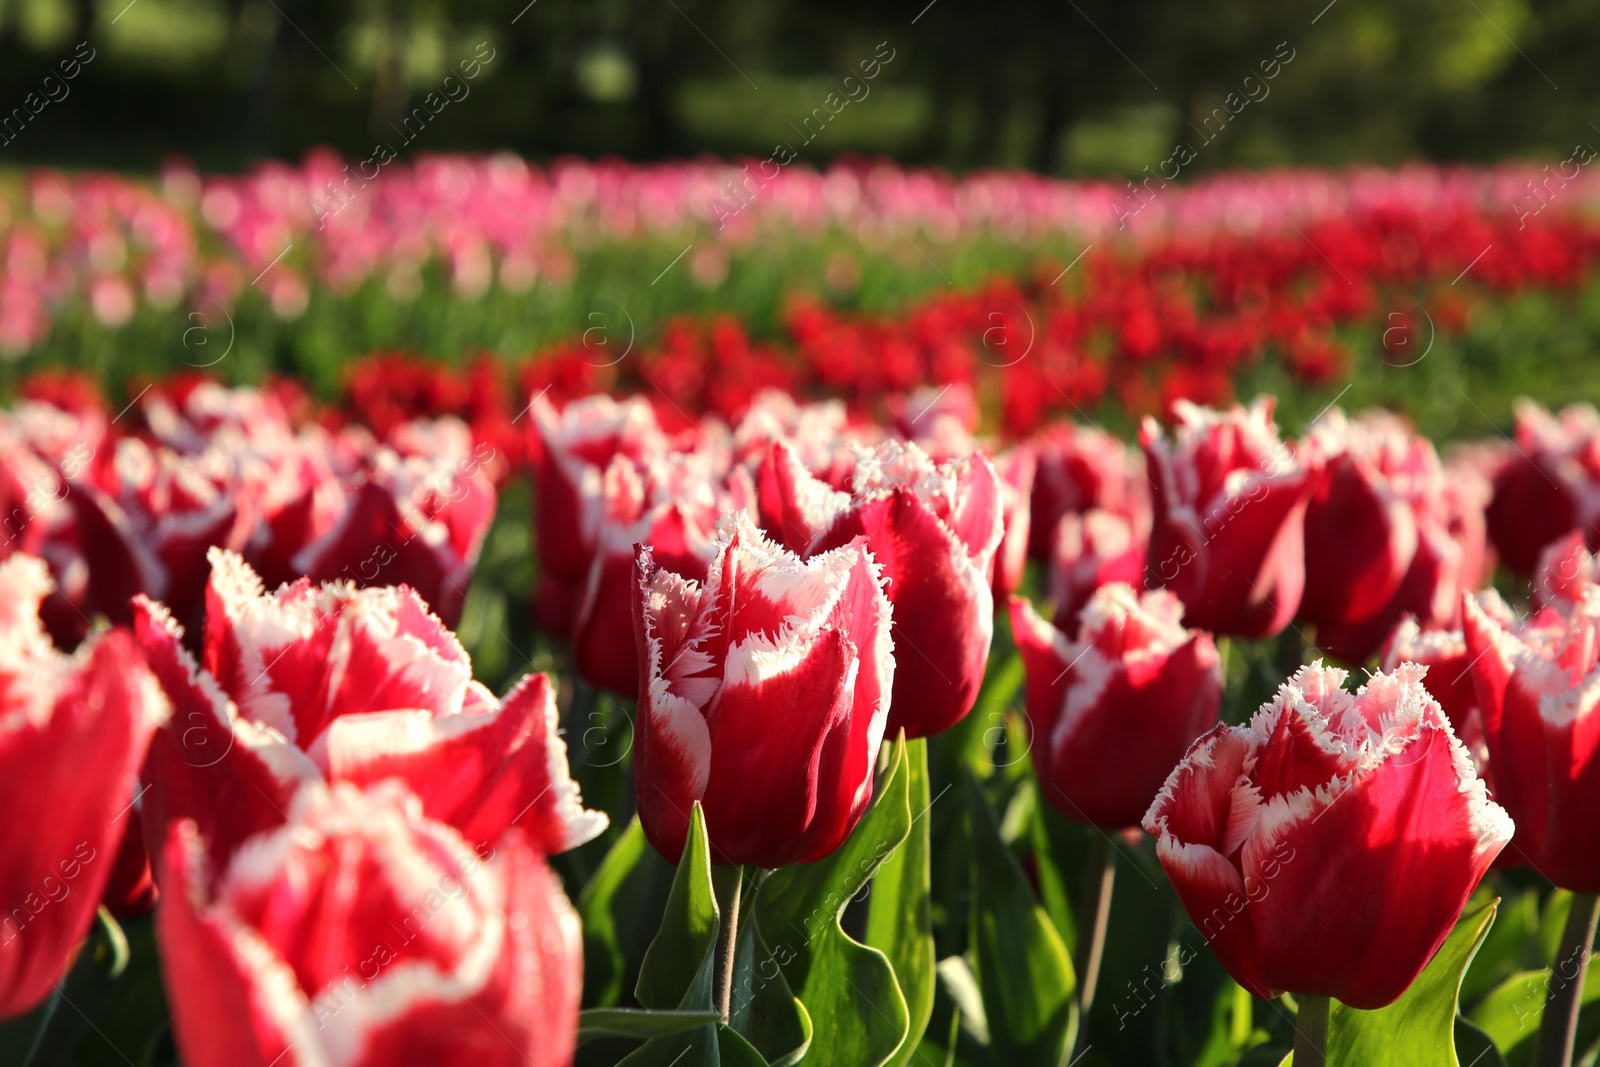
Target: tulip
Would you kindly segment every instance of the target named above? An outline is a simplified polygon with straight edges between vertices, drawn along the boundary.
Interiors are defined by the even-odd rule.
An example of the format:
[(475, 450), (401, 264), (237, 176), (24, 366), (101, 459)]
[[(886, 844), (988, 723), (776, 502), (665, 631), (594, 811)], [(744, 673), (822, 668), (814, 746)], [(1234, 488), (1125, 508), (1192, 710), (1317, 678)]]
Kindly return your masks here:
[(1471, 656), (1463, 630), (1425, 629), (1413, 617), (1406, 617), (1385, 642), (1380, 662), (1382, 670), (1392, 672), (1403, 663), (1415, 663), (1428, 668), (1426, 687), (1449, 719), (1456, 734), (1473, 754), (1481, 773), (1483, 764), (1478, 758), (1483, 744), (1483, 723), (1471, 672)]
[(553, 691), (543, 674), (528, 675), (500, 701), (472, 678), (470, 660), (456, 639), (409, 587), (358, 589), (342, 582), (315, 586), (307, 578), (267, 595), (254, 571), (236, 555), (213, 549), (200, 664), (182, 645), (183, 630), (163, 606), (141, 597), (135, 602), (137, 636), (174, 707), (173, 718), (154, 740), (144, 773), (146, 841), (165, 841), (177, 819), (193, 819), (210, 847), (225, 859), (249, 836), (281, 824), (291, 799), (306, 782), (404, 779), (430, 817), (450, 824), (474, 841), (493, 841), (514, 822), (547, 854), (587, 842), (606, 827), (606, 815), (585, 810), (569, 773)]
[(71, 657), (55, 650), (39, 618), (39, 606), (52, 589), (47, 566), (35, 557), (17, 553), (0, 565), (0, 796), (13, 817), (0, 856), (0, 895), (6, 910), (0, 914), (0, 1019), (30, 1011), (56, 989), (93, 920), (116, 863), (119, 845), (132, 823), (137, 774), (151, 736), (168, 708), (128, 635), (119, 629), (92, 639)]
[(716, 553), (702, 584), (656, 565), (650, 545), (638, 548), (633, 608), (641, 677), (634, 757), (639, 813), (647, 837), (661, 854), (676, 863), (684, 847), (693, 802), (701, 802), (714, 861), (774, 867), (826, 857), (843, 843), (871, 801), (873, 770), (886, 725), (895, 670), (889, 602), (864, 537), (804, 560), (764, 537), (744, 512), (719, 522)]
[(1431, 443), (1410, 433), (1397, 417), (1383, 413), (1368, 413), (1351, 421), (1336, 407), (1321, 415), (1310, 436), (1310, 447), (1318, 450), (1327, 466), (1325, 476), (1313, 491), (1305, 516), (1306, 581), (1299, 615), (1315, 624), (1361, 622), (1381, 611), (1398, 590), (1417, 552), (1418, 532), (1411, 500), (1422, 487), (1419, 482), (1437, 482), (1440, 471)]
[(1039, 617), (1024, 598), (1010, 598), (1013, 631), (1027, 672), (1027, 715), (1035, 769), (1045, 798), (1066, 816), (1108, 831), (1137, 826), (1168, 774), (1198, 736), (1216, 722), (1220, 708), (1223, 669), (1211, 636), (1202, 632), (1185, 630), (1180, 623), (1183, 607), (1169, 591), (1157, 590), (1140, 597), (1129, 585), (1115, 584), (1099, 588), (1085, 608), (1075, 641)]
[(1031, 534), (1031, 499), (1036, 470), (1036, 455), (1030, 447), (1021, 446), (995, 457), (994, 461), (1000, 482), (1004, 533), (994, 561), (993, 593), (998, 597), (1008, 596), (1020, 587), (1024, 573)]
[(110, 456), (101, 455), (71, 486), (67, 498), (74, 508), (88, 575), (91, 606), (115, 622), (131, 621), (130, 599), (141, 593), (164, 601), (179, 618), (192, 625), (200, 619), (207, 572), (204, 553), (210, 546), (243, 549), (258, 515), (254, 496), (242, 490), (239, 469), (242, 455), (219, 446), (188, 456), (134, 438), (122, 438)]
[(707, 453), (682, 453), (640, 464), (618, 456), (607, 470), (602, 493), (604, 512), (587, 581), (574, 616), (572, 641), (575, 668), (586, 681), (627, 697), (638, 694), (639, 666), (633, 639), (632, 590), (635, 545), (651, 544), (657, 564), (694, 581), (703, 581), (715, 554), (714, 525), (719, 514), (755, 506), (755, 494), (746, 471), (736, 467), (725, 484), (716, 486), (717, 471)]
[(1057, 627), (1070, 631), (1076, 627), (1079, 613), (1096, 590), (1113, 583), (1137, 584), (1143, 581), (1149, 532), (1137, 529), (1127, 517), (1095, 507), (1081, 514), (1064, 514), (1057, 527), (1049, 577), (1050, 598), (1055, 607), (1054, 621)]
[(1303, 522), (1308, 499), (1320, 475), (1315, 456), (1297, 457), (1278, 437), (1272, 418), (1273, 400), (1264, 396), (1247, 408), (1237, 405), (1222, 413), (1181, 401), (1172, 405), (1180, 423), (1174, 442), (1167, 443), (1158, 424), (1147, 417), (1140, 430), (1152, 484), (1154, 517), (1146, 570), (1148, 583), (1170, 587), (1186, 607), (1186, 625), (1250, 638), (1276, 635), (1291, 621), (1299, 605), (1305, 578)]
[(848, 506), (837, 497), (826, 497), (826, 505), (837, 508), (808, 548), (810, 554), (841, 547), (863, 536), (886, 580), (889, 600), (895, 605), (895, 646), (904, 669), (896, 672), (888, 728), (892, 735), (903, 729), (908, 737), (930, 736), (952, 726), (971, 710), (983, 681), (993, 629), (993, 600), (989, 571), (1003, 535), (999, 480), (991, 462), (980, 453), (936, 467), (918, 446), (890, 441), (859, 457)]
[(473, 445), (468, 427), (454, 419), (405, 424), (393, 431), (388, 445), (366, 450), (355, 473), (343, 476), (350, 493), (343, 513), (333, 527), (294, 556), (291, 569), (316, 581), (350, 580), (361, 586), (409, 585), (448, 626), (458, 622), (481, 547), (495, 513), (495, 490), (485, 467), (495, 459), (487, 445)]
[[(1472, 467), (1455, 463), (1447, 474), (1432, 446), (1389, 416), (1368, 414), (1353, 424), (1334, 423), (1340, 435), (1318, 429), (1312, 445), (1327, 454), (1336, 446), (1349, 449), (1335, 458), (1331, 476), (1344, 484), (1334, 498), (1323, 499), (1320, 489), (1307, 516), (1321, 530), (1315, 540), (1308, 525), (1307, 580), (1322, 587), (1317, 606), (1302, 608), (1302, 616), (1317, 624), (1316, 643), (1327, 653), (1351, 663), (1365, 662), (1407, 614), (1428, 630), (1458, 628), (1461, 592), (1475, 588), (1488, 561), (1482, 510), (1490, 492), (1485, 478)], [(1383, 524), (1369, 503), (1386, 498), (1394, 530), (1412, 530), (1398, 537), (1414, 548), (1393, 592), (1374, 608), (1368, 600), (1362, 616), (1353, 607), (1341, 614), (1314, 614), (1342, 596), (1348, 605), (1354, 598), (1334, 591), (1341, 583), (1332, 577), (1361, 573), (1361, 552), (1374, 552)], [(1379, 569), (1398, 562), (1401, 554), (1393, 544)], [(1341, 550), (1341, 535), (1353, 544), (1367, 543), (1367, 549)], [(1365, 510), (1358, 500), (1364, 491), (1369, 504)]]
[(1600, 538), (1600, 416), (1592, 406), (1574, 404), (1555, 415), (1524, 398), (1516, 404), (1515, 451), (1493, 479), (1493, 498), (1487, 510), (1488, 533), (1505, 564), (1516, 573), (1528, 574), (1536, 567), (1540, 552), (1553, 541), (1575, 527), (1592, 543)]
[(1137, 459), (1122, 442), (1095, 427), (1063, 426), (1040, 435), (1035, 442), (1037, 468), (1032, 489), (1030, 555), (1041, 560), (1049, 557), (1055, 527), (1064, 515), (1099, 508), (1134, 518), (1149, 510), (1148, 483)]
[(601, 524), (602, 479), (607, 466), (619, 455), (636, 460), (664, 447), (663, 437), (649, 404), (637, 398), (619, 402), (599, 394), (571, 404), (559, 413), (541, 394), (530, 403), (535, 438), (529, 447), (535, 458), (535, 501), (534, 536), (541, 567), (568, 582), (585, 581)]
[(1495, 774), (1496, 798), (1516, 820), (1518, 831), (1512, 846), (1517, 856), (1557, 886), (1586, 894), (1600, 892), (1600, 854), (1594, 847), (1593, 814), (1600, 797), (1600, 716), (1594, 712), (1600, 665), (1600, 586), (1588, 585), (1553, 641), (1527, 643), (1518, 654), (1506, 685), (1500, 722), (1487, 738)]
[(1156, 854), (1190, 916), (1231, 976), (1255, 996), (1272, 997), (1284, 992), (1336, 999), (1359, 1010), (1380, 1008), (1401, 996), (1444, 941), (1484, 872), (1512, 836), (1513, 823), (1488, 795), (1443, 711), (1422, 685), (1427, 668), (1412, 664), (1373, 675), (1353, 696), (1342, 688), (1348, 672), (1317, 663), (1300, 669), (1245, 726), (1220, 725), (1200, 739), (1170, 775), (1145, 817), (1143, 827), (1158, 838)]
[(565, 1067), (573, 1056), (582, 964), (580, 920), (539, 853), (516, 830), (477, 850), (452, 827), (425, 817), (424, 804), (391, 781), (364, 793), (348, 784), (309, 787), (292, 800), (286, 824), (248, 839), (227, 864), (216, 864), (194, 821), (178, 821), (166, 842), (163, 866), (170, 883), (156, 918), (176, 1042), (185, 1063), (194, 1066), (345, 1064), (370, 1067), (399, 1063)]

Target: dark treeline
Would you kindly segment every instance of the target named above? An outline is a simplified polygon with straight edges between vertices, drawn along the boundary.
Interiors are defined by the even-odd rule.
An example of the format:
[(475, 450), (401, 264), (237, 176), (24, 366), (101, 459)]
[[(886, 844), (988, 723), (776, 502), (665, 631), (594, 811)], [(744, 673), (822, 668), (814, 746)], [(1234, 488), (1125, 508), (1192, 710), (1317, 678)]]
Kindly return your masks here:
[[(1170, 159), (1181, 141), (1196, 147), (1189, 173), (1241, 165), (1566, 158), (1575, 143), (1599, 138), (1600, 0), (1202, 0), (1075, 0), (1041, 5), (1014, 0), (739, 2), (732, 0), (434, 0), (0, 0), (0, 162), (147, 167), (174, 153), (223, 170), (325, 144), (360, 158), (431, 100), (450, 99), (407, 152), (509, 148), (535, 159), (571, 152), (646, 160), (715, 152), (765, 157), (797, 131), (827, 127), (799, 152), (809, 164), (856, 152), (950, 167), (1023, 166), (1059, 174), (1136, 173)], [(447, 80), (463, 59), (494, 55), (468, 93)], [(862, 61), (893, 54), (870, 86), (859, 77)], [(61, 61), (91, 54), (75, 79), (60, 78)]]

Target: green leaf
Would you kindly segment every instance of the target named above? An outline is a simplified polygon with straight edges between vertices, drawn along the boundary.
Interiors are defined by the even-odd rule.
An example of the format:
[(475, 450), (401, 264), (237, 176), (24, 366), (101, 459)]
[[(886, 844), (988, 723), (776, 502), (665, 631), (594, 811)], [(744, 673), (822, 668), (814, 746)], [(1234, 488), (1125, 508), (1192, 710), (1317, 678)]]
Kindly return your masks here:
[(1459, 990), (1465, 973), (1494, 920), (1498, 899), (1462, 917), (1428, 966), (1398, 1000), (1382, 1009), (1363, 1011), (1334, 1003), (1329, 1021), (1328, 1063), (1344, 1065), (1402, 1063), (1410, 1067), (1460, 1067), (1453, 1038)]
[(912, 814), (912, 826), (904, 842), (886, 857), (872, 881), (865, 943), (882, 951), (889, 960), (907, 1005), (909, 1025), (905, 1038), (888, 1063), (899, 1067), (910, 1061), (927, 1026), (933, 1008), (936, 959), (930, 908), (931, 854), (930, 820), (926, 817), (931, 805), (926, 738), (907, 741), (908, 798)]
[(716, 949), (719, 913), (712, 882), (710, 860), (703, 813), (697, 801), (692, 811), (688, 836), (658, 933), (645, 954), (635, 995), (643, 1007), (664, 1010), (685, 1007), (709, 1007), (709, 994), (705, 1005), (690, 1005), (684, 1000)]
[(720, 1016), (715, 1010), (693, 1011), (664, 1011), (624, 1008), (597, 1008), (581, 1011), (579, 1017), (578, 1044), (604, 1037), (615, 1037), (645, 1039), (672, 1035), (703, 1026), (713, 1026), (720, 1023)]
[(873, 1067), (886, 1063), (902, 1043), (909, 1026), (908, 1009), (889, 959), (879, 950), (858, 943), (845, 934), (839, 922), (846, 905), (868, 883), (890, 853), (908, 837), (912, 819), (904, 741), (896, 741), (889, 754), (890, 769), (881, 782), (874, 803), (843, 846), (828, 858), (775, 871), (761, 888), (755, 913), (764, 942), (774, 946), (772, 955), (811, 1016), (814, 1028), (808, 1059), (818, 1063)]
[(966, 783), (972, 828), (974, 879), (971, 954), (982, 994), (996, 1060), (1007, 1065), (1057, 1067), (1067, 1049), (1076, 1019), (1075, 978), (1070, 958), (1050, 919), (1035, 900), (1018, 861), (1002, 841), (993, 812), (976, 779), (969, 774)]
[(1070, 957), (1075, 950), (1076, 938), (1076, 925), (1066, 879), (1056, 853), (1057, 849), (1050, 835), (1046, 804), (1037, 804), (1031, 822), (1031, 844), (1038, 878), (1041, 901)]
[[(1536, 890), (1528, 889), (1502, 901), (1493, 924), (1464, 979), (1460, 995), (1460, 1003), (1466, 1011), (1506, 979), (1520, 971), (1539, 967), (1548, 961), (1539, 954), (1539, 931), (1540, 923), (1539, 896)], [(1492, 895), (1481, 889), (1485, 901)]]
[[(1552, 973), (1548, 967), (1512, 975), (1481, 999), (1468, 1014), (1469, 1021), (1488, 1036), (1513, 1067), (1519, 1067), (1532, 1061)], [(1591, 1008), (1600, 997), (1600, 969), (1590, 965), (1581, 997), (1576, 1048), (1582, 1050), (1600, 1040), (1600, 1012)]]
[[(1007, 755), (1012, 740), (1007, 731), (1007, 711), (1015, 702), (1025, 682), (1026, 674), (1021, 655), (1011, 648), (1002, 649), (997, 638), (979, 695), (972, 710), (961, 720), (938, 737), (936, 779), (954, 785), (966, 767), (983, 776), (991, 774), (995, 765), (995, 749), (997, 745), (1006, 744), (1000, 755), (1003, 765), (1010, 766), (1021, 762), (1020, 755), (1025, 746), (1017, 746), (1014, 753)], [(1004, 612), (998, 612), (997, 620), (1008, 615)]]
[(1473, 1067), (1507, 1067), (1506, 1061), (1488, 1034), (1460, 1015), (1454, 1021), (1454, 1042), (1458, 1060)]
[(102, 1016), (121, 986), (130, 961), (129, 942), (121, 927), (102, 905), (70, 970), (56, 982), (56, 990), (22, 1025), (32, 1030), (27, 1038), (9, 1028), (5, 1036), (8, 1044), (21, 1037), (7, 1052), (11, 1055), (27, 1051), (21, 1062), (33, 1067), (71, 1062), (86, 1039), (92, 1041), (93, 1021)]
[(584, 942), (584, 1003), (602, 1007), (621, 1003), (629, 986), (630, 972), (636, 969), (653, 930), (647, 925), (663, 906), (672, 869), (651, 849), (636, 816), (614, 843), (578, 897), (577, 905), (582, 919)]
[(753, 914), (760, 891), (759, 887), (747, 900), (737, 933), (730, 1009), (729, 1026), (743, 1037), (775, 1067), (797, 1063), (809, 1047), (813, 1032), (812, 1020), (803, 1003), (794, 996), (777, 960), (762, 938)]

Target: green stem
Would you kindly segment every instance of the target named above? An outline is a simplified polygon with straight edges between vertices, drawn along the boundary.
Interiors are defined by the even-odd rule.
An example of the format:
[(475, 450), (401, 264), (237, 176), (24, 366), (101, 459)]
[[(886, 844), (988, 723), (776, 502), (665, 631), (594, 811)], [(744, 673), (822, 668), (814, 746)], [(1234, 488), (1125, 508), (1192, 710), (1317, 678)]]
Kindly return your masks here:
[(1294, 1025), (1296, 1033), (1293, 1061), (1294, 1067), (1326, 1067), (1327, 1059), (1326, 1055), (1330, 1009), (1329, 997), (1305, 994), (1296, 997), (1298, 1009)]
[[(1112, 841), (1102, 833), (1093, 838), (1089, 850), (1084, 890), (1078, 913), (1080, 919), (1074, 963), (1079, 985), (1079, 1023), (1074, 1052), (1075, 1056), (1086, 1047), (1089, 1015), (1094, 1001), (1105, 943), (1113, 890), (1117, 853)], [(1087, 918), (1091, 924), (1086, 930), (1080, 923)]]
[(719, 925), (714, 990), (716, 1008), (725, 1023), (729, 1020), (732, 1000), (734, 970), (743, 879), (743, 868), (737, 865), (713, 865), (712, 876), (722, 920)]
[(1600, 912), (1600, 894), (1574, 894), (1547, 993), (1534, 1062), (1535, 1067), (1571, 1067), (1576, 1031), (1590, 953)]

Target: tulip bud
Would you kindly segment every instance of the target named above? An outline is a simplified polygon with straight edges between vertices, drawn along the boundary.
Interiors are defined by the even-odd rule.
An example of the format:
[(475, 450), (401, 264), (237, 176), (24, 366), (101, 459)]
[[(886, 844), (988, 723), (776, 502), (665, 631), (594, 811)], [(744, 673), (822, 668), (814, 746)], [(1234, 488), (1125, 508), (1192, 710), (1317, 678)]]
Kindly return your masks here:
[(1407, 989), (1449, 934), (1465, 902), (1514, 831), (1510, 817), (1488, 795), (1443, 712), (1421, 683), (1427, 668), (1411, 663), (1373, 676), (1353, 695), (1342, 688), (1348, 672), (1317, 663), (1300, 669), (1245, 726), (1220, 725), (1199, 740), (1169, 777), (1144, 819), (1144, 829), (1158, 837), (1157, 856), (1193, 921), (1234, 980), (1260, 998), (1286, 992), (1333, 997), (1352, 1007), (1371, 1010), (1393, 1002)]
[(650, 546), (638, 548), (633, 618), (641, 671), (635, 758), (638, 806), (645, 833), (660, 853), (675, 862), (683, 849), (694, 801), (703, 807), (715, 861), (775, 867), (822, 858), (842, 844), (871, 801), (873, 771), (887, 720), (895, 667), (890, 635), (891, 609), (864, 538), (804, 560), (765, 538), (743, 512), (718, 523), (717, 553), (702, 584), (657, 566)]
[(1217, 721), (1221, 701), (1222, 667), (1211, 636), (1184, 629), (1180, 623), (1183, 607), (1167, 590), (1149, 592), (1141, 599), (1129, 585), (1115, 584), (1099, 588), (1084, 610), (1076, 641), (1038, 617), (1026, 600), (1014, 596), (1010, 602), (1013, 631), (1027, 671), (1027, 712), (1034, 764), (1044, 797), (1067, 817), (1107, 830), (1136, 826), (1169, 773), (1198, 736)]
[(541, 857), (516, 830), (480, 852), (451, 827), (424, 817), (422, 804), (395, 781), (362, 792), (347, 784), (308, 787), (293, 800), (286, 824), (246, 840), (229, 863), (218, 865), (193, 821), (174, 823), (163, 860), (170, 886), (156, 920), (176, 1043), (185, 1063), (197, 1067), (243, 1064), (402, 1063), (563, 1067), (572, 1061), (581, 984), (582, 952), (579, 918)]

